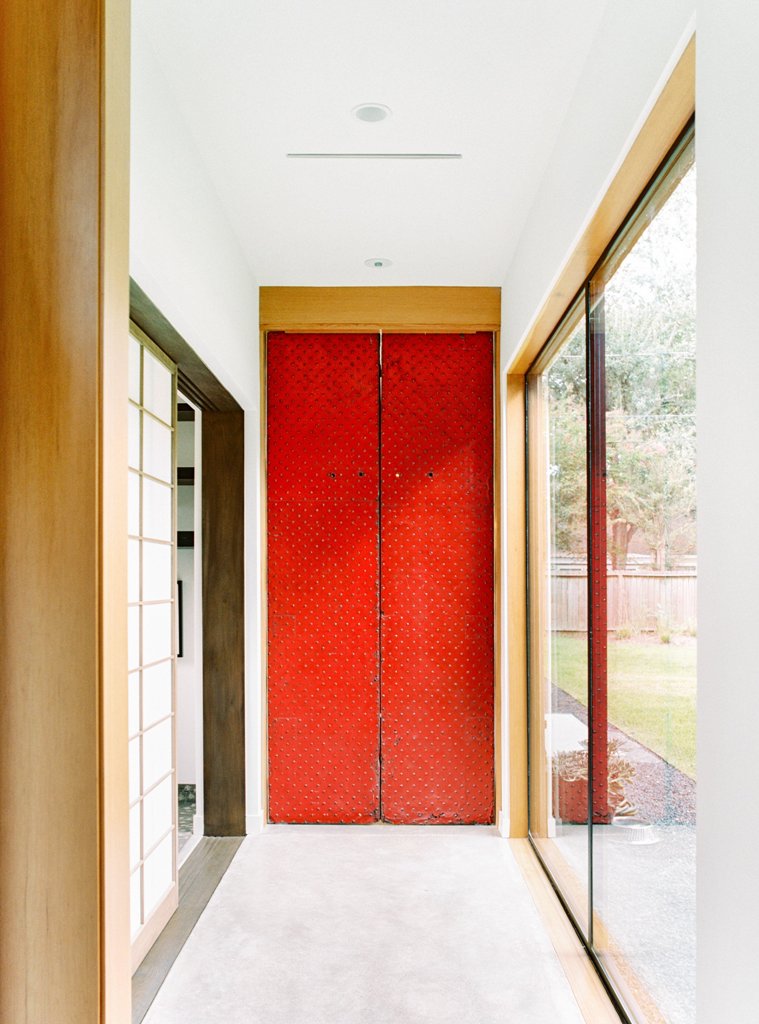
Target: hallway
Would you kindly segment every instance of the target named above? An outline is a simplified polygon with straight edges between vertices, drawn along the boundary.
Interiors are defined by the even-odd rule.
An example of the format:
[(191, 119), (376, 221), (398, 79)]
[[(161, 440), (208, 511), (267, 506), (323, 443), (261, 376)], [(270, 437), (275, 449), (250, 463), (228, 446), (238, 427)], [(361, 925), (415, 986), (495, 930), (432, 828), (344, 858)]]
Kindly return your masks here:
[(146, 1024), (418, 1024), (504, 1024), (582, 1024), (583, 1018), (508, 843), (490, 827), (294, 826), (280, 825), (245, 840), (145, 1018)]

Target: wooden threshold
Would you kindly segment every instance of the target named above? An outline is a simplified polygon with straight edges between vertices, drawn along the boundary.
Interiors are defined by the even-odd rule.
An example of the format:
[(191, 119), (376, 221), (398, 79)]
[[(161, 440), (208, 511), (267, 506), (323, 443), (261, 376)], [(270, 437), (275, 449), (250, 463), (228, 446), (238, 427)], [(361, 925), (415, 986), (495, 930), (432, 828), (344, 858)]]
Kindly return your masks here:
[(573, 927), (528, 839), (513, 839), (508, 842), (536, 905), (584, 1019), (589, 1024), (620, 1024), (620, 1018), (593, 964)]
[(132, 1024), (141, 1024), (176, 959), (243, 841), (242, 837), (203, 837), (179, 870), (179, 906), (133, 976), (132, 981)]

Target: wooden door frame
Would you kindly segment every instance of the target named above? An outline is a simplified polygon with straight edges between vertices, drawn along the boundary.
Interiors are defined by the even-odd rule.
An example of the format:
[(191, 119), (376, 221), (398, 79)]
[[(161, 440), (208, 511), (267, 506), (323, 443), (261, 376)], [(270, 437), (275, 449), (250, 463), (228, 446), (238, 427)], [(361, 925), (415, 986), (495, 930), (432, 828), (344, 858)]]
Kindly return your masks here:
[(265, 286), (260, 288), (260, 474), (261, 574), (260, 579), (262, 704), (261, 708), (262, 800), (265, 825), (269, 820), (268, 711), (267, 474), (267, 335), (271, 330), (298, 333), (465, 333), (488, 332), (493, 334), (493, 399), (494, 633), (494, 684), (493, 694), (495, 815), (501, 814), (503, 781), (501, 768), (503, 741), (501, 716), (502, 700), (502, 657), (503, 647), (501, 617), (502, 602), (501, 553), (501, 415), (500, 356), (501, 289), (486, 287), (287, 287)]
[(178, 387), (202, 412), (201, 506), (202, 510), (203, 732), (204, 834), (210, 836), (245, 836), (245, 704), (244, 429), (244, 410), (134, 281), (130, 281), (130, 313), (132, 321), (177, 365)]

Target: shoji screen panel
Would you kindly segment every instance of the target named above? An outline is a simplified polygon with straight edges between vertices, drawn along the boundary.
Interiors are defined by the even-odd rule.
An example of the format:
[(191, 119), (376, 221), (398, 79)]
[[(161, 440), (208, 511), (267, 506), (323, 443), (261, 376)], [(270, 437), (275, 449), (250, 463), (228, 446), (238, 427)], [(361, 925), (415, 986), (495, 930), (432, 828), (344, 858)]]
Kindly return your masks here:
[(135, 965), (139, 963), (177, 903), (176, 831), (175, 714), (174, 682), (176, 649), (175, 636), (175, 445), (176, 367), (142, 335), (130, 337), (129, 422), (129, 656), (128, 660), (131, 906), (131, 925)]

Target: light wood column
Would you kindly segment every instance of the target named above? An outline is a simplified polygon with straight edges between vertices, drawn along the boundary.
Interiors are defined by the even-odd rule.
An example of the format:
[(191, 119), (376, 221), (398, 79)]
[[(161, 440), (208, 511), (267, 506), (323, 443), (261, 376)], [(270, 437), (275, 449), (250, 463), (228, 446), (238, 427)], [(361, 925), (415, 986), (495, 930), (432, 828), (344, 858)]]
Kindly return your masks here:
[(125, 1024), (129, 1020), (128, 833), (126, 766), (126, 365), (128, 309), (128, 4), (119, 0), (5, 0), (0, 9), (0, 363), (2, 485), (0, 491), (0, 769), (2, 801), (0, 855), (0, 1020), (21, 1024)]

